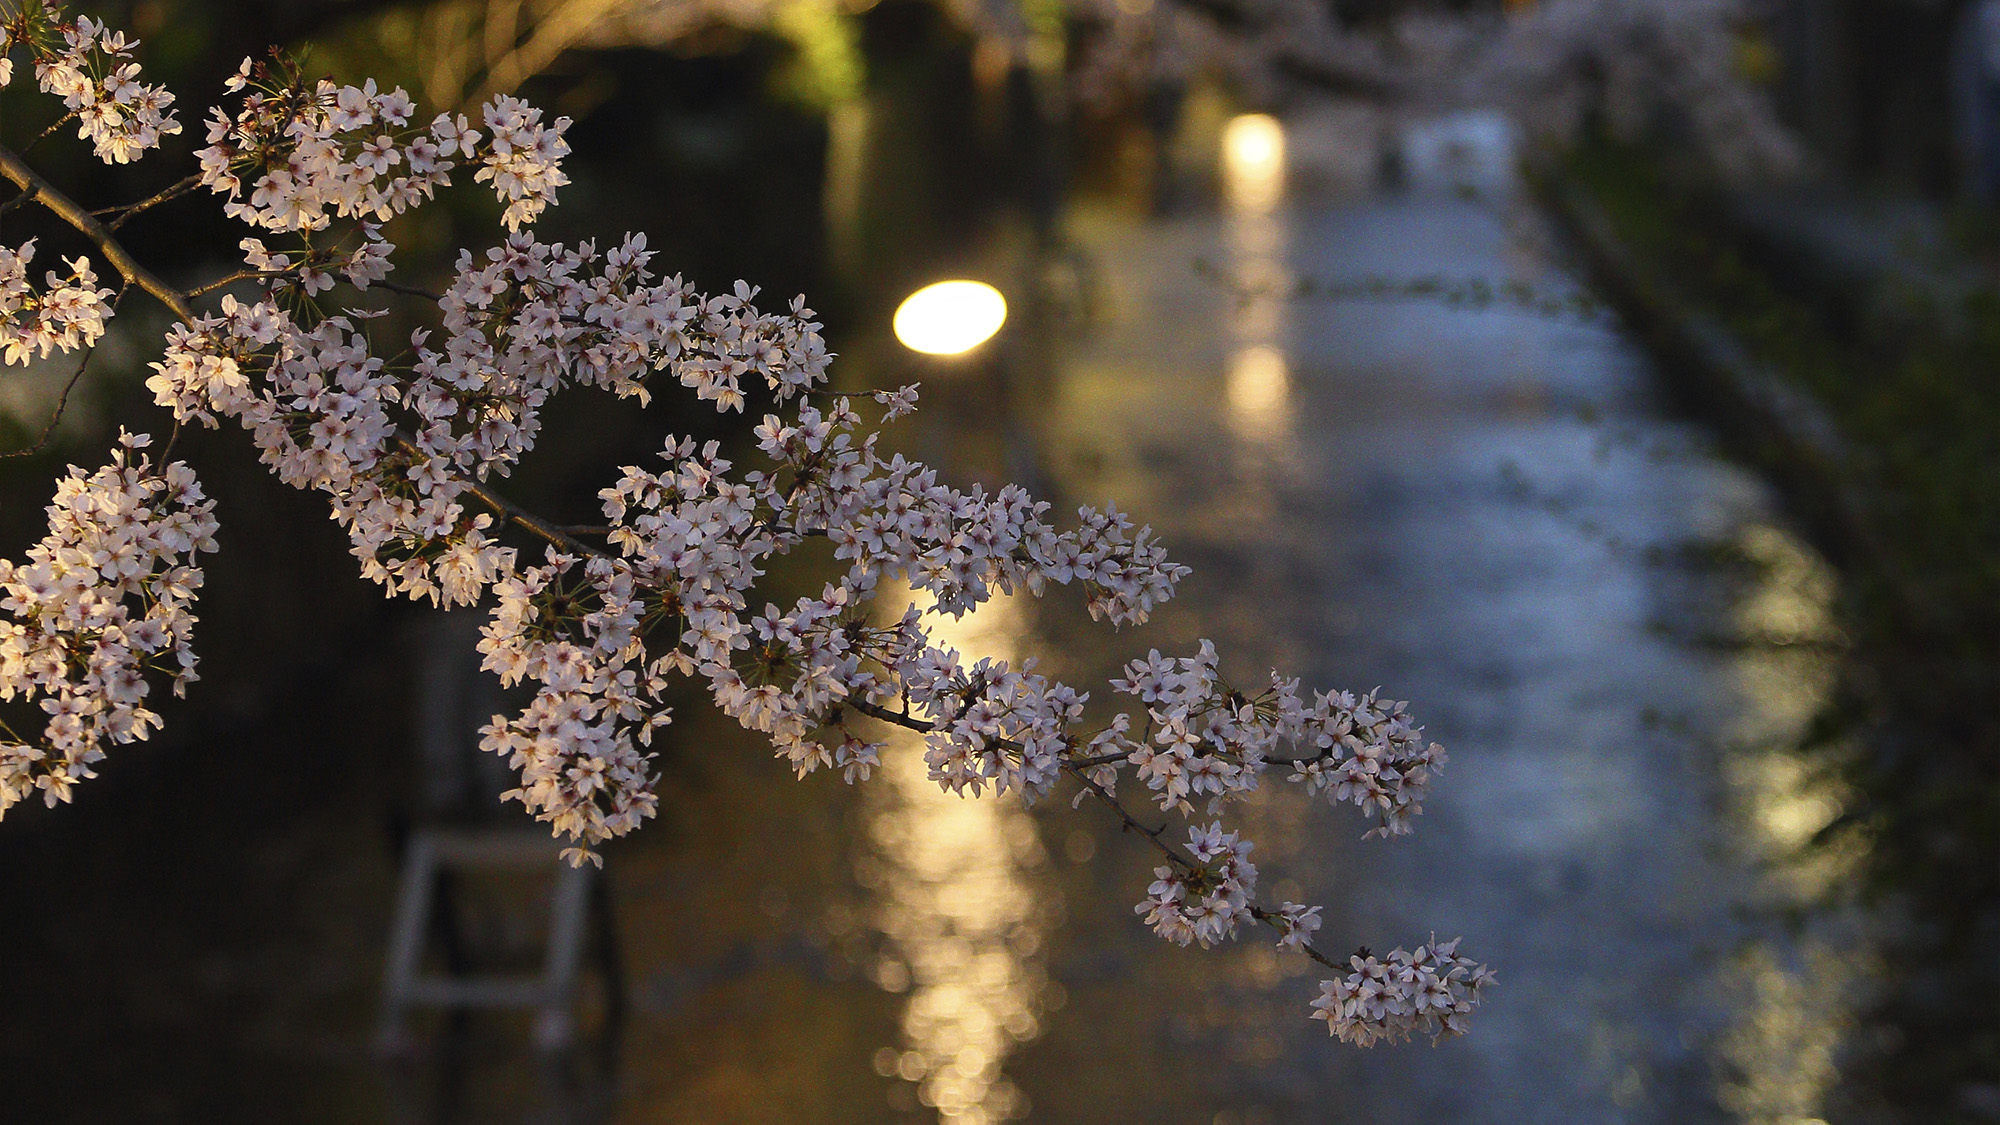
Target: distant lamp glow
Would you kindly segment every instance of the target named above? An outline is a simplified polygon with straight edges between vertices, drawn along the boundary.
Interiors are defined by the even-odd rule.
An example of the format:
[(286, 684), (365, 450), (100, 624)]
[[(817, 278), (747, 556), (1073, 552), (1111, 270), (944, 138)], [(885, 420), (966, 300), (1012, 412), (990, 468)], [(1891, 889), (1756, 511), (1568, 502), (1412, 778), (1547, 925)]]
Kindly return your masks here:
[(905, 299), (894, 314), (893, 329), (898, 340), (913, 351), (935, 355), (953, 355), (967, 352), (991, 338), (1005, 322), (1007, 311), (1003, 295), (991, 285), (972, 280), (950, 280), (926, 286)]
[(1285, 160), (1285, 139), (1282, 125), (1274, 118), (1265, 114), (1245, 114), (1232, 118), (1225, 126), (1222, 149), (1223, 176), (1227, 193), (1232, 203), (1240, 209), (1260, 212), (1269, 210), (1282, 198)]

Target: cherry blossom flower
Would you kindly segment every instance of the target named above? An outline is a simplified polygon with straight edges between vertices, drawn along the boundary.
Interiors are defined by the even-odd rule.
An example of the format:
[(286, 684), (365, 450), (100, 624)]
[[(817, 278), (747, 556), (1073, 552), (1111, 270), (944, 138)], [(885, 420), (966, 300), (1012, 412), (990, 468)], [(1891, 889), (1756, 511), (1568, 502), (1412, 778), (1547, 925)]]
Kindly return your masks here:
[(103, 746), (145, 739), (161, 722), (145, 705), (151, 672), (170, 678), (177, 696), (196, 678), (192, 604), (204, 577), (194, 558), (215, 548), (213, 508), (187, 465), (177, 462), (156, 469), (142, 450), (151, 443), (147, 434), (122, 434), (109, 464), (90, 473), (72, 466), (47, 509), (50, 532), (19, 561), (0, 560), (0, 699), (35, 701), (48, 717), (40, 738), (27, 737), (0, 723), (0, 813), (39, 790), (49, 806), (68, 799), (76, 781), (94, 776), (91, 766), (104, 757)]
[[(1272, 924), (1282, 945), (1334, 967), (1313, 945), (1318, 907), (1258, 907), (1253, 845), (1223, 820), (1270, 769), (1375, 821), (1369, 837), (1405, 835), (1446, 758), (1395, 700), (1336, 691), (1309, 693), (1280, 673), (1232, 684), (1212, 642), (1176, 658), (1151, 650), (1109, 685), (1138, 705), (1092, 719), (1091, 694), (1047, 676), (1035, 661), (972, 660), (933, 637), (933, 626), (1005, 595), (1074, 587), (1093, 618), (1117, 628), (1146, 622), (1187, 574), (1147, 528), (1109, 505), (1060, 514), (1021, 487), (954, 487), (932, 466), (880, 451), (879, 427), (916, 409), (915, 387), (850, 395), (827, 390), (830, 351), (803, 297), (769, 310), (749, 283), (707, 294), (656, 268), (644, 235), (564, 245), (522, 229), (556, 199), (568, 124), (510, 96), (495, 97), (479, 119), (438, 115), (425, 126), (404, 91), (310, 79), (277, 56), (244, 65), (226, 85), (234, 108), (213, 110), (199, 178), (233, 215), (287, 244), (242, 239), (243, 271), (217, 282), (213, 306), (167, 290), (178, 313), (145, 386), (177, 424), (238, 425), (279, 480), (324, 495), (362, 574), (390, 595), (485, 612), (478, 649), (486, 669), (531, 698), (483, 726), (481, 748), (506, 758), (521, 780), (505, 797), (570, 841), (569, 860), (583, 864), (658, 812), (653, 745), (687, 679), (801, 777), (824, 769), (863, 784), (882, 760), (885, 726), (920, 732), (930, 779), (954, 794), (1007, 793), (1033, 803), (1068, 782), (1132, 826), (1163, 859), (1137, 913), (1169, 941), (1207, 946), (1235, 937), (1245, 921)], [(184, 464), (153, 468), (142, 435), (124, 437), (109, 466), (60, 481), (47, 536), (20, 564), (0, 564), (0, 700), (34, 699), (48, 716), (42, 736), (0, 744), (0, 810), (37, 791), (58, 803), (112, 744), (144, 738), (161, 720), (144, 706), (150, 672), (191, 681), (195, 554), (213, 549), (214, 515)], [(763, 409), (740, 458), (725, 457), (719, 442), (667, 437), (653, 463), (623, 466), (597, 496), (602, 525), (567, 529), (516, 508), (493, 489), (535, 448), (549, 401), (573, 389), (643, 402), (678, 389), (724, 413)], [(344, 308), (342, 287), (375, 297), (396, 252), (376, 224), (428, 201), (462, 159), (504, 204), (500, 243), (461, 254), (442, 294), (391, 288), (423, 303), (429, 322), (395, 352), (379, 351), (367, 328), (380, 308)], [(1356, 1044), (1459, 1032), (1490, 973), (1435, 942), (1379, 960), (1360, 954), (1314, 1005), (1336, 1035)], [(7, 361), (95, 344), (110, 310), (87, 260), (33, 288), (30, 245), (0, 253), (0, 345)], [(36, 56), (51, 92), (95, 106), (167, 105), (122, 64), (89, 90), (65, 52), (125, 58), (124, 37), (81, 17)], [(819, 593), (775, 602), (759, 587), (774, 558), (820, 542), (831, 561)], [(1204, 817), (1181, 845), (1119, 804), (1120, 783), (1145, 790), (1163, 814)]]
[(1433, 1042), (1465, 1033), (1467, 1016), (1480, 1002), (1480, 990), (1494, 981), (1493, 971), (1457, 955), (1458, 940), (1440, 943), (1433, 938), (1410, 952), (1399, 947), (1380, 960), (1364, 949), (1350, 957), (1348, 975), (1320, 982), (1321, 995), (1312, 1004), (1312, 1018), (1327, 1020), (1330, 1035), (1360, 1046), (1403, 1041), (1418, 1033), (1431, 1035)]
[(180, 133), (181, 127), (172, 110), (174, 96), (163, 87), (140, 82), (141, 65), (127, 61), (139, 43), (84, 15), (70, 23), (57, 22), (59, 11), (49, 20), (30, 22), (17, 15), (14, 25), (0, 30), (0, 87), (12, 82), (12, 62), (5, 54), (18, 43), (26, 45), (33, 59), (38, 88), (61, 99), (79, 123), (77, 138), (91, 141), (96, 155), (106, 163), (127, 164), (159, 145), (163, 137)]
[(65, 260), (69, 268), (66, 276), (50, 270), (45, 275), (46, 286), (38, 292), (30, 280), (28, 266), (33, 261), (35, 240), (31, 239), (15, 250), (0, 245), (0, 366), (27, 363), (30, 358), (45, 358), (53, 351), (67, 352), (91, 347), (103, 336), (113, 291), (99, 286), (88, 257)]
[(233, 114), (218, 107), (210, 112), (206, 147), (197, 152), (203, 185), (226, 197), (225, 213), (278, 233), (324, 230), (334, 219), (388, 219), (420, 205), (450, 183), (457, 156), (480, 163), (474, 178), (491, 184), (506, 208), (502, 220), (511, 231), (533, 221), (568, 180), (561, 169), (569, 118), (542, 125), (540, 110), (502, 94), (483, 109), (490, 135), (485, 138), (461, 116), (439, 115), (426, 128), (416, 124), (414, 103), (403, 89), (380, 90), (371, 78), (358, 87), (305, 78), (296, 64), (276, 55), (269, 63), (247, 59), (228, 87), (241, 101)]

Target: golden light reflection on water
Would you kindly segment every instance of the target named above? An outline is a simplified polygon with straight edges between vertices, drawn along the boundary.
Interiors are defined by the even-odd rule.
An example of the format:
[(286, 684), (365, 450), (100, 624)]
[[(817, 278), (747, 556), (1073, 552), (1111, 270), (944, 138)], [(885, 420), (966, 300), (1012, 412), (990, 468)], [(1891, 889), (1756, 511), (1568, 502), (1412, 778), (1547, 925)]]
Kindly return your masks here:
[(1748, 705), (1730, 739), (1739, 748), (1724, 761), (1726, 777), (1749, 821), (1755, 857), (1768, 862), (1779, 893), (1801, 901), (1824, 894), (1850, 872), (1858, 856), (1828, 848), (1805, 848), (1817, 832), (1838, 817), (1845, 807), (1836, 781), (1797, 748), (1800, 737), (1830, 697), (1836, 676), (1835, 650), (1841, 638), (1832, 612), (1837, 581), (1829, 565), (1794, 535), (1766, 525), (1745, 529), (1738, 546), (1760, 575), (1735, 608), (1733, 630), (1748, 643), (1732, 668), (1738, 690)]
[(1238, 294), (1230, 323), (1234, 346), (1226, 371), (1227, 418), (1231, 431), (1243, 441), (1259, 445), (1283, 438), (1289, 431), (1291, 377), (1283, 349), (1287, 295), (1292, 281), (1285, 260), (1288, 233), (1276, 206), (1283, 194), (1285, 147), (1283, 128), (1274, 118), (1262, 114), (1238, 116), (1224, 131), (1222, 170), (1230, 210), (1226, 235), (1231, 277)]
[[(1746, 643), (1732, 670), (1744, 707), (1722, 764), (1750, 856), (1765, 872), (1759, 897), (1774, 907), (1816, 904), (1852, 875), (1861, 857), (1858, 842), (1841, 847), (1809, 846), (1814, 836), (1844, 810), (1839, 785), (1799, 748), (1801, 737), (1834, 688), (1839, 637), (1833, 611), (1837, 580), (1827, 563), (1794, 535), (1766, 525), (1744, 530), (1737, 545), (1758, 575), (1734, 609), (1733, 629)], [(1868, 951), (1862, 940), (1837, 932), (1802, 934), (1786, 956), (1771, 944), (1752, 945), (1741, 952), (1724, 976), (1723, 989), (1736, 998), (1735, 1017), (1718, 1044), (1731, 1076), (1721, 1091), (1723, 1105), (1741, 1121), (1765, 1125), (1812, 1125), (1838, 1078), (1838, 1051), (1853, 1022), (1854, 1007), (1868, 975)]]
[[(868, 788), (871, 854), (860, 872), (875, 897), (875, 919), (886, 948), (872, 975), (888, 991), (909, 993), (902, 1018), (903, 1049), (878, 1052), (877, 1069), (914, 1081), (920, 1101), (937, 1109), (940, 1120), (977, 1125), (1026, 1116), (1027, 1100), (1004, 1075), (1004, 1063), (1016, 1047), (1038, 1035), (1047, 979), (1040, 951), (1053, 918), (1050, 889), (1040, 872), (1046, 861), (1034, 824), (1014, 796), (953, 797), (930, 780), (920, 742), (914, 736), (897, 741), (884, 755), (881, 778)], [(1018, 660), (1023, 625), (1018, 605), (998, 599), (956, 623), (947, 618), (934, 627), (934, 639), (973, 660), (985, 656)]]
[(1232, 424), (1249, 435), (1266, 434), (1285, 426), (1289, 396), (1290, 378), (1284, 355), (1275, 348), (1265, 345), (1254, 345), (1238, 350), (1231, 360), (1226, 387)]

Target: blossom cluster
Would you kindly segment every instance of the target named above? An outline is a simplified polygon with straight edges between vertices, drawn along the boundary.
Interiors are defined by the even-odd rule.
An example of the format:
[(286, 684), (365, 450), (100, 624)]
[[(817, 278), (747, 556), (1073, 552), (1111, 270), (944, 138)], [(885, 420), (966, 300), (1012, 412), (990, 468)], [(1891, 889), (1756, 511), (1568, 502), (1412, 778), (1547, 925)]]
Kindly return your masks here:
[[(1189, 854), (1195, 862), (1191, 871), (1168, 865), (1157, 867), (1147, 897), (1135, 909), (1163, 937), (1184, 946), (1195, 941), (1205, 948), (1234, 935), (1238, 923), (1250, 918), (1258, 871), (1247, 857), (1253, 845), (1215, 824), (1190, 829)], [(1287, 938), (1304, 927), (1302, 919), (1287, 930)]]
[[(1344, 27), (1332, 7), (1307, 0), (1236, 0), (1219, 3), (1195, 3), (1184, 0), (1068, 0), (1069, 18), (1080, 28), (1078, 58), (1071, 72), (1071, 85), (1081, 106), (1099, 113), (1136, 109), (1163, 88), (1185, 87), (1203, 75), (1220, 79), (1253, 103), (1279, 103), (1300, 86), (1352, 93), (1362, 91), (1393, 92), (1409, 79), (1399, 49), (1375, 36)], [(975, 30), (991, 39), (1018, 36), (1019, 32), (981, 10)]]
[(1322, 924), (1321, 907), (1286, 901), (1275, 911), (1269, 912), (1267, 919), (1280, 931), (1279, 948), (1300, 949), (1306, 947)]
[[(1117, 799), (1121, 779), (1137, 779), (1165, 811), (1219, 818), (1277, 762), (1291, 779), (1382, 822), (1369, 835), (1406, 833), (1444, 757), (1396, 702), (1339, 692), (1310, 694), (1276, 672), (1249, 694), (1227, 683), (1209, 641), (1190, 657), (1134, 660), (1111, 686), (1143, 706), (1090, 724), (1089, 695), (1041, 673), (1034, 662), (968, 661), (931, 631), (1000, 595), (1076, 585), (1093, 617), (1116, 626), (1143, 624), (1186, 576), (1148, 529), (1111, 507), (1079, 507), (1072, 522), (1018, 486), (955, 488), (934, 467), (881, 451), (876, 426), (855, 405), (872, 400), (883, 422), (915, 409), (914, 387), (852, 395), (831, 392), (822, 328), (801, 297), (769, 313), (748, 284), (708, 294), (655, 270), (643, 235), (608, 245), (547, 243), (524, 230), (561, 187), (564, 119), (544, 126), (539, 111), (503, 96), (485, 108), (486, 137), (460, 117), (420, 125), (404, 92), (305, 80), (283, 62), (239, 71), (237, 113), (215, 112), (200, 178), (250, 225), (305, 238), (339, 220), (356, 224), (359, 247), (278, 252), (253, 237), (216, 307), (173, 326), (146, 386), (179, 423), (240, 424), (281, 481), (325, 494), (364, 575), (396, 595), (452, 606), (491, 605), (478, 651), (503, 684), (533, 687), (528, 705), (485, 725), (481, 745), (521, 772), (510, 798), (573, 842), (572, 862), (600, 861), (597, 847), (655, 815), (653, 747), (677, 679), (695, 679), (723, 713), (764, 737), (799, 776), (826, 768), (863, 782), (882, 758), (884, 724), (922, 732), (930, 777), (947, 791), (1045, 797), (1066, 777), (1139, 828)], [(144, 671), (171, 650), (179, 685), (192, 675), (187, 608), (215, 525), (190, 473), (178, 464), (153, 473), (133, 437), (108, 469), (63, 483), (44, 544), (6, 572), (5, 691), (39, 693), (51, 718), (47, 745), (9, 747), (7, 792), (65, 798), (103, 741), (142, 737), (159, 719), (143, 709)], [(675, 383), (723, 413), (767, 406), (740, 467), (715, 443), (668, 437), (654, 466), (626, 465), (598, 495), (602, 525), (564, 528), (516, 509), (491, 488), (533, 449), (550, 399), (578, 387), (642, 402)], [(310, 296), (381, 281), (394, 250), (371, 224), (431, 198), (458, 157), (473, 161), (507, 206), (508, 237), (483, 253), (462, 252), (449, 287), (428, 299), (436, 316), (397, 357), (377, 353), (367, 327), (380, 310), (329, 310)], [(1167, 939), (1212, 946), (1257, 919), (1312, 956), (1317, 907), (1257, 907), (1252, 845), (1218, 819), (1191, 828), (1184, 848), (1145, 828), (1165, 860), (1139, 911)], [(1398, 1018), (1457, 1030), (1484, 972), (1433, 944), (1376, 974), (1420, 991), (1329, 981), (1334, 1032), (1359, 1043), (1391, 1037)], [(835, 566), (817, 595), (767, 602), (757, 588), (774, 557), (821, 540)], [(1447, 1012), (1423, 972), (1446, 982)]]
[(1500, 33), (1469, 33), (1470, 60), (1460, 60), (1450, 75), (1462, 99), (1499, 97), (1530, 131), (1546, 141), (1572, 143), (1593, 126), (1604, 127), (1623, 140), (1666, 140), (1684, 146), (1726, 182), (1747, 182), (1792, 174), (1803, 166), (1804, 151), (1746, 67), (1745, 30), (1753, 26), (1754, 8), (1744, 0), (1547, 0), (1509, 18)]
[(475, 180), (490, 183), (505, 207), (503, 222), (511, 231), (533, 221), (568, 181), (561, 169), (569, 118), (543, 125), (540, 110), (501, 94), (483, 107), (484, 134), (463, 115), (439, 114), (426, 127), (417, 122), (415, 105), (404, 89), (380, 90), (371, 78), (358, 87), (305, 78), (296, 66), (281, 59), (265, 64), (247, 59), (229, 83), (230, 92), (243, 95), (234, 114), (216, 106), (208, 119), (207, 146), (199, 151), (202, 184), (227, 198), (225, 213), (278, 233), (324, 230), (335, 218), (385, 220), (424, 203), (448, 183), (459, 158), (478, 162)]
[(1383, 822), (1368, 835), (1406, 835), (1434, 776), (1447, 760), (1443, 747), (1424, 738), (1422, 728), (1411, 723), (1404, 703), (1382, 700), (1375, 691), (1359, 697), (1350, 692), (1313, 693), (1309, 704), (1300, 698), (1297, 682), (1273, 673), (1261, 693), (1249, 697), (1220, 678), (1214, 645), (1204, 641), (1195, 657), (1165, 658), (1156, 650), (1129, 665), (1112, 686), (1146, 704), (1145, 738), (1131, 739), (1132, 718), (1122, 713), (1092, 740), (1092, 750), (1121, 753), (1163, 808), (1193, 813), (1192, 798), (1206, 798), (1209, 813), (1219, 812), (1225, 800), (1255, 789), (1275, 747), (1286, 743), (1304, 753), (1279, 760), (1292, 767), (1289, 779), (1338, 803), (1350, 803)]
[[(602, 255), (590, 244), (569, 248), (518, 234), (479, 260), (468, 253), (440, 303), (443, 340), (418, 332), (411, 366), (392, 369), (374, 355), (347, 315), (311, 322), (267, 297), (252, 304), (225, 296), (220, 312), (174, 328), (148, 386), (177, 419), (211, 424), (230, 416), (250, 431), (267, 464), (287, 483), (328, 493), (366, 575), (399, 594), (469, 606), (496, 584), (500, 602), (486, 645), (488, 665), (512, 682), (525, 674), (544, 686), (536, 704), (510, 726), (489, 730), (488, 748), (513, 755), (529, 779), (515, 795), (586, 846), (629, 829), (651, 811), (649, 783), (629, 748), (667, 718), (657, 704), (667, 670), (695, 667), (669, 651), (646, 657), (623, 613), (692, 620), (709, 640), (694, 647), (701, 659), (724, 662), (750, 627), (737, 614), (775, 539), (754, 534), (751, 489), (722, 479), (728, 467), (711, 448), (669, 445), (678, 469), (662, 477), (631, 470), (605, 502), (620, 524), (610, 540), (633, 559), (597, 552), (573, 578), (558, 580), (578, 559), (558, 554), (547, 567), (518, 571), (515, 550), (492, 537), (493, 513), (467, 510), (467, 491), (489, 473), (503, 473), (534, 444), (543, 403), (575, 382), (638, 398), (661, 372), (723, 408), (742, 405), (741, 379), (754, 373), (776, 392), (822, 382), (827, 354), (809, 309), (766, 315), (750, 303), (751, 290), (707, 297), (649, 273), (643, 238), (631, 238)], [(602, 713), (604, 740), (583, 738), (576, 717)], [(554, 583), (566, 590), (545, 614), (530, 604)], [(659, 589), (675, 562), (687, 573), (687, 589)], [(561, 797), (545, 781), (572, 772), (579, 787)], [(548, 629), (567, 638), (551, 650), (539, 640)]]
[(156, 469), (142, 450), (151, 442), (146, 434), (123, 434), (109, 464), (89, 473), (73, 465), (47, 508), (49, 532), (20, 562), (0, 561), (0, 701), (36, 702), (47, 720), (39, 738), (27, 737), (0, 721), (0, 813), (39, 790), (49, 805), (69, 800), (71, 787), (104, 757), (103, 744), (145, 740), (161, 719), (146, 707), (149, 671), (169, 675), (177, 696), (196, 676), (191, 637), (196, 618), (190, 609), (204, 577), (194, 558), (215, 548), (216, 522), (192, 470), (179, 461)]
[(508, 686), (530, 677), (539, 685), (533, 701), (513, 718), (496, 717), (483, 733), (482, 748), (508, 756), (521, 775), (521, 786), (507, 795), (586, 848), (632, 829), (656, 810), (649, 756), (638, 749), (669, 716), (656, 702), (664, 683), (663, 668), (633, 669), (631, 659), (644, 649), (637, 636), (642, 623), (629, 572), (621, 574), (608, 558), (596, 557), (578, 570), (576, 559), (551, 553), (547, 565), (528, 568), (496, 585), (498, 603), (480, 646), (487, 666)]
[(1312, 707), (1303, 712), (1305, 742), (1317, 752), (1295, 762), (1290, 780), (1304, 783), (1310, 791), (1323, 791), (1335, 802), (1352, 802), (1368, 817), (1380, 817), (1383, 823), (1369, 834), (1382, 836), (1405, 835), (1411, 831), (1410, 817), (1420, 814), (1432, 777), (1441, 770), (1448, 756), (1441, 745), (1425, 740), (1422, 728), (1411, 724), (1405, 702), (1381, 700), (1376, 690), (1357, 698), (1352, 692), (1316, 693)]
[[(467, 254), (440, 303), (442, 339), (419, 332), (412, 367), (393, 371), (374, 358), (346, 316), (309, 326), (268, 298), (251, 305), (225, 298), (221, 312), (175, 328), (149, 387), (180, 419), (238, 418), (282, 480), (329, 492), (367, 574), (399, 593), (468, 605), (495, 583), (502, 600), (481, 647), (493, 671), (542, 685), (531, 712), (488, 728), (487, 748), (509, 754), (534, 781), (514, 794), (586, 846), (628, 830), (652, 808), (637, 750), (667, 718), (659, 701), (669, 673), (700, 673), (723, 711), (766, 735), (802, 774), (826, 764), (863, 777), (880, 753), (835, 714), (846, 701), (904, 700), (927, 725), (933, 775), (954, 789), (1011, 788), (1036, 796), (1051, 787), (1086, 697), (1025, 667), (961, 666), (955, 652), (930, 646), (919, 613), (888, 629), (869, 628), (862, 609), (885, 579), (928, 593), (937, 612), (960, 614), (999, 592), (1079, 582), (1094, 613), (1120, 624), (1142, 621), (1186, 571), (1116, 510), (1079, 509), (1077, 528), (1060, 530), (1021, 488), (964, 491), (941, 484), (934, 469), (899, 457), (881, 458), (845, 397), (814, 406), (829, 358), (809, 308), (763, 314), (748, 287), (708, 297), (650, 273), (643, 239), (632, 238), (605, 253), (515, 236), (481, 260)], [(469, 512), (464, 502), (475, 478), (503, 472), (531, 447), (548, 397), (577, 382), (636, 398), (662, 373), (723, 410), (741, 408), (749, 378), (792, 416), (767, 415), (756, 436), (772, 467), (735, 476), (717, 448), (669, 440), (664, 473), (631, 468), (604, 494), (605, 548), (559, 550), (545, 566), (516, 573), (515, 552), (492, 537), (492, 512)], [(747, 612), (763, 558), (823, 536), (848, 572), (819, 597)], [(914, 391), (887, 392), (888, 412), (908, 410)]]
[(54, 349), (65, 352), (92, 346), (103, 336), (113, 291), (97, 286), (98, 279), (86, 256), (68, 260), (68, 276), (49, 270), (45, 275), (46, 287), (38, 292), (28, 275), (34, 252), (33, 238), (14, 250), (0, 244), (0, 365), (26, 365), (31, 357), (46, 358)]
[(1439, 944), (1434, 937), (1411, 952), (1398, 947), (1385, 958), (1377, 958), (1364, 949), (1350, 958), (1348, 975), (1320, 983), (1321, 995), (1312, 1002), (1313, 1018), (1327, 1020), (1330, 1035), (1360, 1046), (1404, 1041), (1416, 1033), (1429, 1034), (1434, 1042), (1465, 1033), (1467, 1016), (1479, 1004), (1481, 989), (1495, 979), (1491, 970), (1457, 954), (1458, 939)]
[(91, 141), (96, 155), (106, 163), (127, 164), (161, 143), (162, 138), (182, 131), (172, 109), (174, 96), (162, 86), (141, 82), (141, 64), (128, 61), (139, 42), (84, 15), (69, 24), (30, 20), (29, 11), (0, 26), (0, 88), (10, 84), (12, 73), (11, 49), (18, 41), (32, 53), (39, 90), (60, 98), (79, 123), (78, 138)]

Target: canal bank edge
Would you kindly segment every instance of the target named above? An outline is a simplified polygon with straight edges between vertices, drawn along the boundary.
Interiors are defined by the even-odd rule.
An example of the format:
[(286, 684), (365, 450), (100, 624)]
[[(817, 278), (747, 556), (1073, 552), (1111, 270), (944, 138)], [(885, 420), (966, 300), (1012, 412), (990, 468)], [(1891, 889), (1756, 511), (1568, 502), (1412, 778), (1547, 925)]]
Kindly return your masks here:
[(1580, 256), (1591, 282), (1655, 356), (1664, 387), (1690, 412), (1716, 429), (1732, 452), (1771, 478), (1819, 548), (1843, 569), (1865, 568), (1901, 611), (1931, 626), (1949, 629), (1950, 611), (1902, 570), (1869, 518), (1869, 486), (1862, 480), (1827, 408), (1808, 392), (1758, 360), (1719, 318), (1699, 308), (1664, 271), (1651, 265), (1620, 238), (1610, 216), (1583, 185), (1560, 175), (1541, 174), (1530, 179), (1535, 194)]

